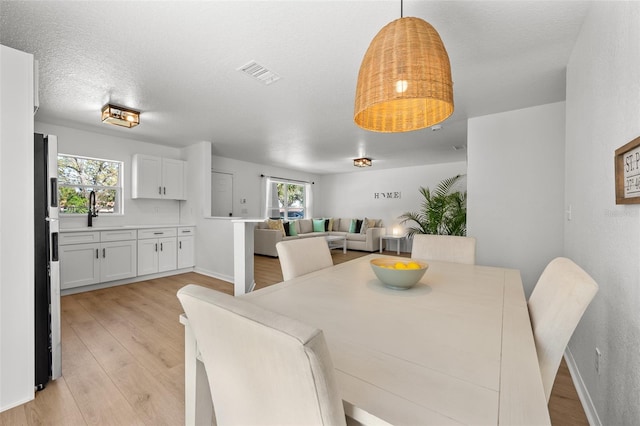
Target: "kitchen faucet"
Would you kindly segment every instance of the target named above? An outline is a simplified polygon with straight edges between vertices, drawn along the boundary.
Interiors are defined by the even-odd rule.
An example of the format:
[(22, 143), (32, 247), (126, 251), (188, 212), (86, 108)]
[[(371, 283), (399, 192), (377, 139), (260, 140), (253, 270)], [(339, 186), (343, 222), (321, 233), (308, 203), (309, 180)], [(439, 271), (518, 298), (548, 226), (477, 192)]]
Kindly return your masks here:
[(93, 218), (98, 216), (96, 208), (96, 196), (95, 191), (92, 190), (89, 195), (89, 201), (88, 222), (88, 227), (92, 227), (93, 223)]

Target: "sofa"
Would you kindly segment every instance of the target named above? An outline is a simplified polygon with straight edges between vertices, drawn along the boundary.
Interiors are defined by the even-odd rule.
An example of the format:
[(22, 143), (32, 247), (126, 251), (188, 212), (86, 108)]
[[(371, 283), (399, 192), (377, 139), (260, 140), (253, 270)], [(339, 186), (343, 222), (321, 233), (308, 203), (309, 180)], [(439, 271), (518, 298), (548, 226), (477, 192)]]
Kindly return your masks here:
[(258, 224), (254, 230), (254, 253), (268, 256), (277, 257), (276, 244), (281, 241), (285, 241), (300, 238), (320, 237), (330, 235), (342, 235), (346, 236), (347, 249), (373, 252), (379, 250), (380, 236), (384, 234), (385, 229), (379, 219), (364, 218), (360, 219), (348, 218), (321, 218), (319, 219), (303, 219), (287, 221), (268, 219)]

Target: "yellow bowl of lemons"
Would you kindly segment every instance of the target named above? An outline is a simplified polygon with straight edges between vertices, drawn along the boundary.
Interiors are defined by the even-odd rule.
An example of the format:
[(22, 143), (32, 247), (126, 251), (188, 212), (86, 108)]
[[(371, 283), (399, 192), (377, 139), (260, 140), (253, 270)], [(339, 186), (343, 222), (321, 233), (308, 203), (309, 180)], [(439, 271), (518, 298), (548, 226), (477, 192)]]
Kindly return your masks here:
[(405, 290), (414, 286), (423, 276), (428, 268), (428, 264), (422, 261), (411, 259), (389, 258), (377, 258), (370, 261), (370, 264), (377, 278), (387, 287), (398, 290)]

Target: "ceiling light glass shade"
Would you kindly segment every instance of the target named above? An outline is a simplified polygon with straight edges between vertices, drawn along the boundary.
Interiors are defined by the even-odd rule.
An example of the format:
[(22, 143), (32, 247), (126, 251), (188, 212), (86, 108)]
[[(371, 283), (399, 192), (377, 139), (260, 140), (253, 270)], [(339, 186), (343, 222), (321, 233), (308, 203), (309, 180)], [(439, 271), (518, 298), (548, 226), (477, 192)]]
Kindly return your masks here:
[(354, 166), (359, 167), (370, 167), (372, 164), (372, 160), (369, 158), (358, 158), (353, 160), (354, 162)]
[(102, 108), (102, 114), (101, 118), (103, 123), (112, 124), (129, 128), (137, 126), (140, 122), (139, 117), (140, 112), (133, 110), (108, 104)]
[(429, 127), (441, 122), (450, 116), (454, 110), (452, 81), (449, 58), (443, 43), (437, 31), (426, 21), (412, 16), (398, 19), (386, 25), (373, 39), (362, 61), (357, 82), (354, 113), (354, 122), (363, 129), (379, 132), (405, 132)]

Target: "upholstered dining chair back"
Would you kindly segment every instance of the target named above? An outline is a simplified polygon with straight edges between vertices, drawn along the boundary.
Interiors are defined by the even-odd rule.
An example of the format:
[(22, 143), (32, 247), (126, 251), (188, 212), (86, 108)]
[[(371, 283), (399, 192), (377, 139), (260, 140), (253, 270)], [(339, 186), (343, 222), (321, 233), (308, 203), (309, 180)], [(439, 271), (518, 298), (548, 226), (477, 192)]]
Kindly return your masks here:
[(191, 284), (179, 289), (178, 296), (194, 334), (207, 373), (217, 425), (345, 425), (345, 414), (334, 375), (334, 368), (322, 331), (298, 321), (264, 309), (248, 302), (214, 290)]
[(303, 238), (278, 242), (276, 246), (283, 276), (284, 281), (321, 269), (332, 266), (333, 262), (328, 244), (324, 237), (313, 237), (311, 238)]
[(414, 234), (411, 257), (418, 259), (441, 261), (475, 265), (476, 240), (474, 237), (440, 235), (418, 234)]
[(559, 257), (550, 262), (541, 275), (528, 301), (528, 306), (545, 394), (548, 402), (551, 394), (551, 390), (565, 349), (573, 333), (585, 311), (598, 290), (598, 285), (590, 276), (570, 259)]

